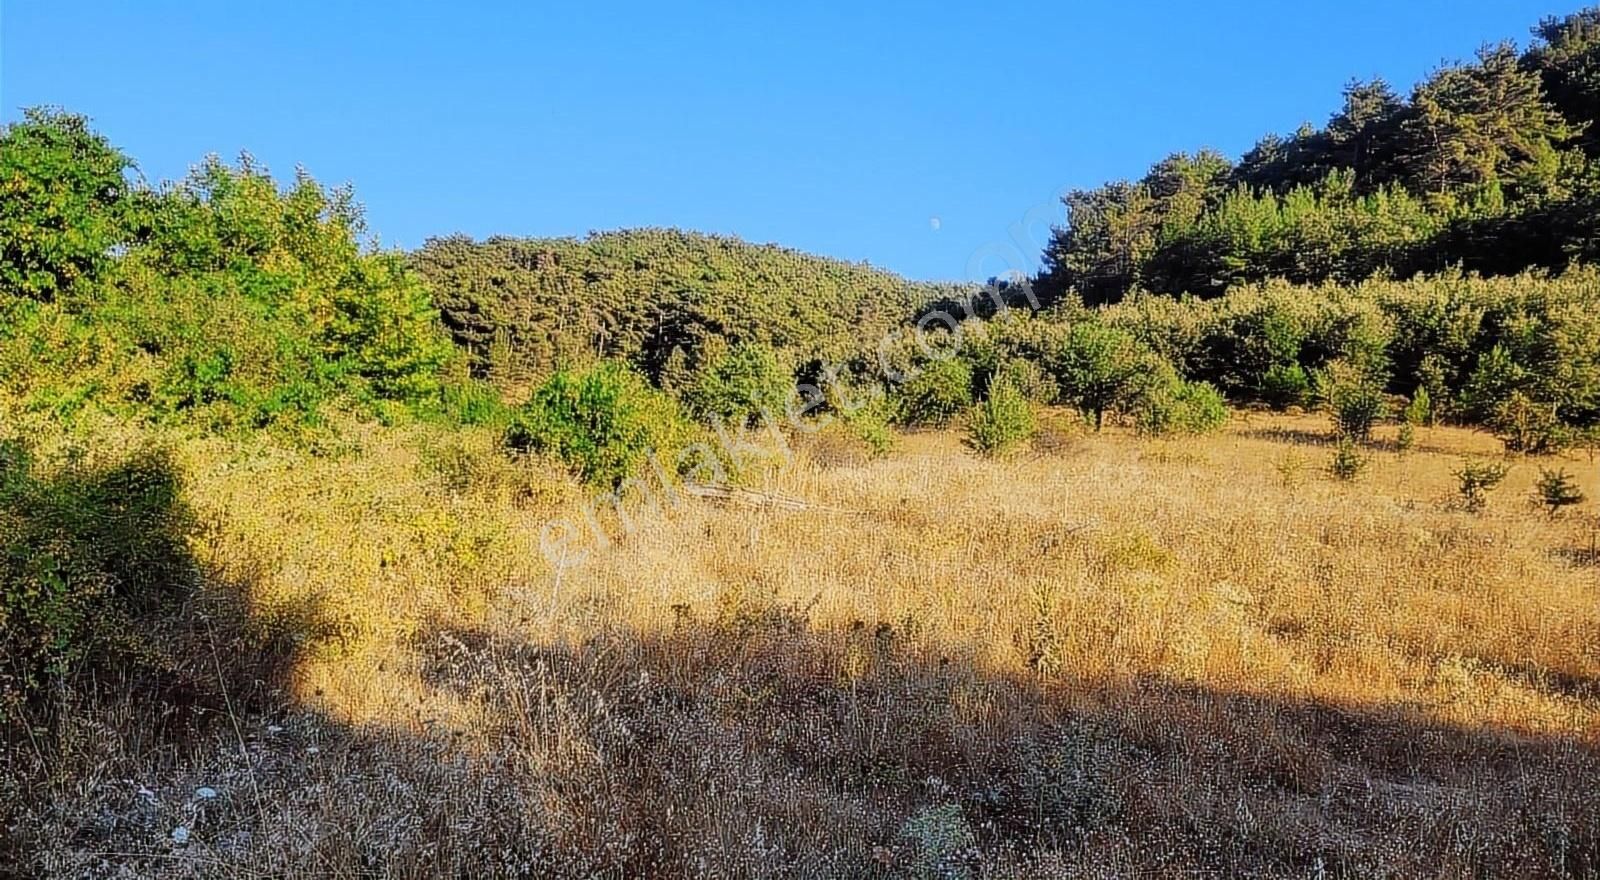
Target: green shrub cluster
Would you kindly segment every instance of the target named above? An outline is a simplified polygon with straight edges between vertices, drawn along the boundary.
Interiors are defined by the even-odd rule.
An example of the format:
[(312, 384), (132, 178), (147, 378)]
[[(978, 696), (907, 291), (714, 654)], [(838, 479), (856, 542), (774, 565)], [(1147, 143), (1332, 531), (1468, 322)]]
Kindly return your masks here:
[(26, 406), (67, 418), (88, 407), (150, 420), (181, 422), (221, 430), (316, 424), (326, 403), (339, 400), (387, 417), (399, 409), (439, 411), (455, 355), (427, 289), (399, 255), (362, 246), (362, 214), (347, 190), (328, 190), (303, 173), (283, 189), (248, 156), (234, 166), (209, 158), (179, 184), (156, 188), (127, 185), (120, 176), (128, 162), (76, 115), (32, 112), (0, 133), (8, 199), (0, 213), (0, 390)]
[(1038, 428), (1030, 401), (1008, 378), (998, 377), (990, 383), (986, 398), (974, 406), (968, 418), (967, 431), (967, 444), (982, 454), (993, 457), (1005, 455), (1033, 436)]
[[(1453, 272), (1401, 281), (1370, 281), (1351, 286), (1297, 286), (1282, 282), (1243, 287), (1215, 299), (1199, 301), (1140, 296), (1088, 313), (1106, 325), (1124, 330), (1177, 367), (1186, 379), (1210, 382), (1237, 401), (1259, 400), (1283, 407), (1306, 399), (1312, 377), (1351, 370), (1365, 377), (1357, 385), (1339, 384), (1341, 400), (1374, 408), (1382, 395), (1427, 392), (1428, 418), (1497, 427), (1517, 446), (1554, 448), (1525, 432), (1554, 435), (1600, 423), (1600, 270), (1575, 266), (1557, 278), (1536, 273), (1483, 279)], [(1063, 322), (1081, 313), (1066, 311)], [(1319, 395), (1327, 403), (1327, 382)]]
[(662, 457), (664, 468), (673, 465), (686, 439), (686, 428), (676, 402), (621, 362), (605, 361), (582, 370), (558, 370), (542, 383), (529, 401), (515, 416), (505, 438), (512, 449), (547, 454), (566, 464), (582, 480), (598, 487), (612, 488), (639, 473), (653, 453)]
[(753, 426), (763, 418), (782, 419), (787, 412), (796, 387), (792, 370), (785, 367), (777, 353), (769, 346), (757, 343), (742, 343), (727, 347), (713, 346), (714, 352), (683, 394), (689, 412), (699, 419), (738, 428)]
[(180, 486), (168, 461), (159, 453), (142, 453), (109, 465), (92, 464), (79, 457), (45, 464), (16, 442), (0, 442), (0, 715), (43, 693), (47, 685), (95, 667), (129, 669), (160, 665), (160, 643), (149, 630), (151, 622), (170, 616), (191, 594), (198, 580), (186, 543), (195, 526), (180, 498)]
[(896, 419), (901, 424), (915, 426), (942, 426), (948, 424), (968, 408), (973, 401), (974, 369), (964, 357), (955, 356), (942, 359), (928, 360), (895, 389)]
[(1203, 382), (1191, 382), (1174, 377), (1152, 387), (1144, 396), (1136, 410), (1136, 425), (1142, 433), (1154, 435), (1179, 434), (1204, 434), (1214, 432), (1226, 424), (1229, 414), (1225, 399), (1213, 386)]

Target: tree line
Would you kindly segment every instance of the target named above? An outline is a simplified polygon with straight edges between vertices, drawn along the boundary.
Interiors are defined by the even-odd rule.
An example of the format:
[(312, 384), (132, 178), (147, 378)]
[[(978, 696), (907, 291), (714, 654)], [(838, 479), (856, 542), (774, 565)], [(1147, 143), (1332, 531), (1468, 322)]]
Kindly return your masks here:
[[(1267, 139), (1236, 163), (1210, 151), (1169, 156), (1142, 179), (1073, 193), (1034, 285), (926, 285), (872, 267), (673, 228), (627, 230), (553, 239), (439, 237), (408, 254), (371, 245), (354, 194), (299, 173), (282, 183), (251, 159), (202, 161), (184, 180), (152, 186), (137, 181), (133, 161), (79, 115), (34, 108), (0, 135), (0, 402), (62, 422), (105, 417), (218, 433), (268, 431), (299, 441), (328, 430), (330, 414), (502, 425), (512, 448), (566, 450), (580, 471), (618, 480), (638, 458), (596, 445), (607, 431), (637, 448), (711, 422), (735, 425), (795, 402), (808, 413), (834, 412), (874, 450), (892, 441), (889, 425), (968, 423), (979, 449), (1001, 449), (1028, 431), (1027, 408), (1064, 403), (1097, 427), (1120, 420), (1149, 431), (1206, 430), (1221, 423), (1223, 398), (1286, 407), (1354, 402), (1377, 418), (1428, 401), (1428, 417), (1491, 426), (1525, 452), (1554, 449), (1600, 424), (1600, 276), (1584, 262), (1593, 258), (1600, 138), (1591, 127), (1600, 104), (1600, 9), (1543, 21), (1530, 48), (1485, 47), (1474, 62), (1444, 67), (1402, 97), (1382, 82), (1353, 83), (1327, 126)], [(609, 423), (598, 411), (661, 415), (660, 429)]]
[(1074, 297), (1092, 305), (1117, 301), (1135, 290), (1211, 298), (1239, 285), (1277, 277), (1304, 283), (1359, 281), (1376, 276), (1404, 277), (1456, 267), (1486, 274), (1514, 274), (1533, 266), (1560, 270), (1573, 261), (1593, 261), (1600, 246), (1596, 222), (1600, 199), (1600, 8), (1540, 21), (1525, 51), (1509, 41), (1481, 48), (1473, 61), (1443, 66), (1403, 96), (1382, 79), (1347, 84), (1341, 108), (1320, 128), (1308, 124), (1289, 136), (1268, 135), (1235, 163), (1214, 150), (1174, 154), (1155, 164), (1143, 178), (1070, 192), (1064, 199), (1068, 220), (1050, 237), (1037, 286), (1047, 298)]

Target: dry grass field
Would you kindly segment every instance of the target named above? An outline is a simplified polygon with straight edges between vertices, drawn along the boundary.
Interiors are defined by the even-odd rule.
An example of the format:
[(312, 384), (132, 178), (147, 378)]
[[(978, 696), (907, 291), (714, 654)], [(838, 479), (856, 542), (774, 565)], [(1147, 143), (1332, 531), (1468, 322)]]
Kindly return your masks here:
[[(191, 706), (130, 702), (75, 721), (66, 753), (13, 758), (19, 786), (11, 834), (28, 876), (1130, 877), (1600, 877), (1600, 559), (1596, 559), (1595, 464), (1570, 458), (1592, 501), (1555, 519), (1530, 503), (1540, 461), (1519, 458), (1481, 515), (1458, 509), (1454, 472), (1466, 457), (1498, 455), (1493, 438), (1457, 428), (1424, 429), (1407, 455), (1380, 447), (1357, 482), (1329, 478), (1326, 417), (1240, 413), (1219, 436), (1163, 440), (1055, 429), (1038, 448), (997, 463), (973, 456), (953, 433), (914, 433), (877, 461), (832, 438), (799, 438), (793, 462), (756, 480), (760, 491), (798, 504), (694, 501), (597, 517), (584, 562), (553, 569), (539, 548), (547, 522), (581, 516), (582, 492), (544, 467), (498, 456), (492, 436), (352, 428), (351, 448), (320, 457), (188, 442), (178, 456), (202, 531), (193, 551), (215, 587), (243, 595), (254, 631), (296, 651), (291, 669)], [(149, 721), (211, 710), (229, 716), (197, 740), (164, 734)], [(219, 676), (242, 649), (223, 634), (213, 657)]]

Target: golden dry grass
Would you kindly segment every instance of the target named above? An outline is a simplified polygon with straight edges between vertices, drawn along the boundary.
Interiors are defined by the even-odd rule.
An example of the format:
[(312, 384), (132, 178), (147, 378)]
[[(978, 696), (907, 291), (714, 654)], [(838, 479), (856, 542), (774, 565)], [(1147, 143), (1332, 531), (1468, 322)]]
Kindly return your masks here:
[[(1455, 428), (1425, 429), (1409, 455), (1380, 450), (1357, 483), (1329, 479), (1324, 418), (1241, 413), (1221, 436), (1170, 440), (1074, 433), (1001, 463), (976, 458), (950, 433), (913, 434), (882, 461), (806, 449), (755, 488), (807, 503), (802, 510), (684, 503), (635, 514), (635, 529), (602, 512), (607, 547), (590, 542), (585, 564), (555, 569), (540, 554), (540, 533), (552, 519), (582, 520), (582, 493), (543, 466), (500, 458), (489, 435), (360, 428), (345, 454), (320, 457), (193, 442), (182, 447), (193, 503), (208, 526), (196, 552), (221, 581), (245, 585), (256, 614), (307, 639), (293, 681), (273, 714), (244, 716), (207, 746), (132, 756), (107, 737), (101, 767), (27, 829), (43, 873), (226, 876), (1058, 876), (1210, 873), (1273, 876), (1597, 876), (1600, 863), (1600, 594), (1594, 507), (1552, 520), (1528, 502), (1539, 463), (1521, 459), (1481, 516), (1456, 509), (1454, 471), (1465, 457), (1498, 454), (1493, 438)], [(1595, 496), (1595, 466), (1571, 459)], [(180, 823), (194, 832), (182, 848), (167, 839)], [(189, 792), (204, 784), (221, 795), (198, 802)]]

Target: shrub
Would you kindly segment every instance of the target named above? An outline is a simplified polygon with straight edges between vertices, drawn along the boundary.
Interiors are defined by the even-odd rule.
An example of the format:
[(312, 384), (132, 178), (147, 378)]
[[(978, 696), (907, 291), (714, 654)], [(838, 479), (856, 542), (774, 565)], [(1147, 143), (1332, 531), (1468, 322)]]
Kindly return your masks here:
[(1276, 365), (1268, 369), (1262, 378), (1260, 392), (1262, 399), (1276, 409), (1282, 410), (1294, 406), (1303, 406), (1311, 396), (1311, 381), (1303, 367), (1296, 363)]
[(1553, 406), (1536, 402), (1518, 390), (1494, 408), (1489, 425), (1509, 451), (1533, 455), (1543, 455), (1558, 452), (1570, 442), (1571, 434), (1557, 417)]
[(941, 426), (947, 424), (972, 403), (973, 372), (969, 364), (960, 358), (928, 361), (922, 369), (900, 386), (897, 393), (896, 418), (900, 423), (908, 425)]
[(1143, 433), (1154, 435), (1173, 434), (1201, 434), (1213, 432), (1227, 423), (1228, 411), (1223, 395), (1212, 386), (1203, 382), (1189, 382), (1174, 377), (1147, 392), (1136, 409), (1137, 427)]
[(871, 400), (842, 413), (841, 421), (851, 434), (865, 445), (870, 458), (877, 458), (889, 453), (897, 440), (891, 424), (891, 407), (887, 397), (879, 395)]
[(435, 401), (441, 388), (441, 370), (457, 354), (440, 324), (430, 295), (417, 276), (406, 268), (402, 257), (391, 252), (356, 256), (338, 284), (327, 294), (329, 317), (318, 337), (325, 356), (342, 373), (361, 379), (379, 398), (410, 403)]
[(1319, 376), (1319, 391), (1331, 410), (1337, 436), (1364, 443), (1370, 440), (1373, 429), (1386, 415), (1387, 405), (1381, 380), (1367, 372), (1344, 363), (1334, 363)]
[(989, 382), (991, 386), (996, 382), (1003, 381), (1008, 383), (1028, 401), (1041, 406), (1048, 406), (1057, 402), (1059, 389), (1052, 377), (1034, 361), (1018, 357), (1005, 360), (990, 378)]
[(1334, 455), (1328, 467), (1329, 473), (1336, 479), (1348, 482), (1357, 479), (1370, 462), (1351, 437), (1341, 436), (1337, 442)]
[(180, 485), (164, 454), (144, 452), (112, 466), (94, 466), (74, 460), (47, 470), (22, 445), (0, 441), (0, 711), (37, 693), (47, 683), (88, 667), (114, 665), (122, 671), (156, 664), (157, 640), (150, 637), (148, 622), (159, 618), (187, 598), (198, 581), (186, 542), (193, 530), (193, 520), (180, 501)]
[(498, 389), (487, 381), (469, 379), (448, 384), (443, 389), (441, 414), (447, 422), (464, 426), (508, 427), (514, 416), (512, 409), (506, 405)]
[(1046, 369), (1054, 376), (1059, 386), (1061, 399), (1092, 418), (1098, 431), (1103, 426), (1106, 413), (1113, 410), (1131, 410), (1148, 391), (1150, 381), (1163, 362), (1126, 331), (1090, 322), (1082, 322), (1072, 326), (1061, 341), (1047, 353)]
[(1553, 517), (1566, 507), (1582, 504), (1587, 498), (1570, 475), (1564, 470), (1553, 470), (1541, 469), (1539, 479), (1536, 484), (1536, 500), (1547, 508), (1548, 513)]
[(1480, 356), (1460, 395), (1465, 417), (1470, 420), (1483, 423), (1492, 421), (1496, 416), (1496, 412), (1528, 379), (1527, 371), (1515, 361), (1505, 346), (1497, 344)]
[(545, 381), (516, 416), (505, 438), (513, 449), (546, 453), (564, 462), (578, 477), (593, 485), (609, 488), (636, 474), (654, 451), (676, 455), (676, 445), (684, 436), (681, 418), (674, 402), (620, 362), (607, 361), (581, 371), (559, 370)]
[(1415, 445), (1416, 439), (1416, 427), (1411, 421), (1402, 421), (1397, 429), (1396, 440), (1397, 451), (1403, 454), (1410, 451)]
[(1415, 393), (1402, 412), (1402, 419), (1404, 423), (1413, 427), (1420, 427), (1432, 423), (1433, 417), (1433, 409), (1431, 397), (1425, 385), (1418, 387)]
[(1432, 417), (1431, 399), (1426, 386), (1419, 386), (1415, 394), (1403, 409), (1401, 415), (1401, 421), (1397, 431), (1396, 445), (1399, 452), (1406, 453), (1415, 446), (1417, 428), (1431, 421)]
[(1508, 474), (1508, 467), (1502, 463), (1482, 463), (1464, 462), (1460, 470), (1453, 472), (1458, 480), (1458, 492), (1463, 508), (1469, 512), (1478, 513), (1484, 510), (1487, 504), (1489, 493), (1501, 483)]
[(982, 454), (990, 456), (1000, 456), (1014, 450), (1016, 446), (1032, 437), (1037, 427), (1032, 407), (1024, 395), (1006, 379), (991, 383), (987, 398), (975, 407), (969, 416), (967, 444)]
[(766, 413), (776, 418), (785, 412), (796, 387), (792, 373), (782, 365), (778, 356), (768, 345), (742, 343), (716, 353), (698, 373), (685, 393), (685, 402), (692, 414), (701, 420), (713, 420), (737, 428), (753, 425)]

